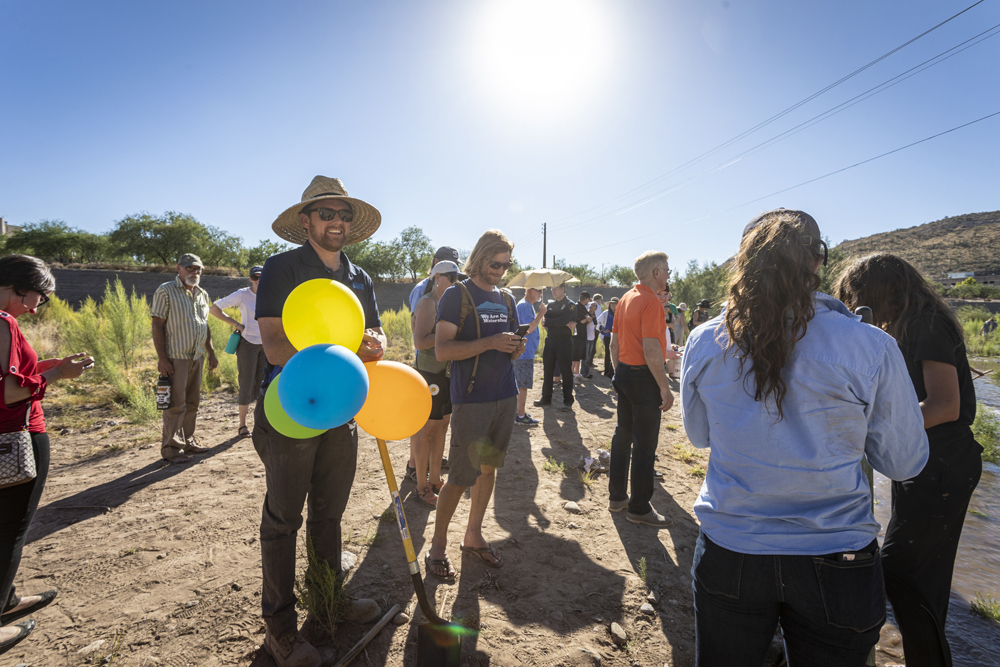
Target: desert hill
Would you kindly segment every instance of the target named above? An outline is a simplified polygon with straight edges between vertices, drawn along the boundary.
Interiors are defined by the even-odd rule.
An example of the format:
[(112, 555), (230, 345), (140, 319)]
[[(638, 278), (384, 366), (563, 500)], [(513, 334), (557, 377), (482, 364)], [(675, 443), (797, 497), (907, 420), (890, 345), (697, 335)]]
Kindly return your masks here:
[(950, 272), (973, 271), (979, 274), (1000, 274), (1000, 210), (954, 216), (913, 227), (881, 233), (859, 239), (842, 242), (838, 247), (849, 256), (859, 256), (880, 251), (893, 253), (905, 259), (919, 269), (928, 279), (939, 280)]

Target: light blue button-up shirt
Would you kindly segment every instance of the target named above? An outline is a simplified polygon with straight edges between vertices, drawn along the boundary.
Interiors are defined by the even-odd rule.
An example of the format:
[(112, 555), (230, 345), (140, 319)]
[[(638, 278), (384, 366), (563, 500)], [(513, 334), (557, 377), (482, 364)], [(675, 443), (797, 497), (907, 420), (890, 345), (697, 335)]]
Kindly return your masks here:
[[(715, 543), (733, 551), (750, 554), (817, 555), (862, 549), (875, 538), (880, 527), (872, 515), (869, 486), (860, 464), (864, 454), (872, 467), (894, 480), (906, 480), (920, 473), (928, 459), (928, 445), (918, 401), (896, 341), (878, 328), (861, 323), (838, 299), (819, 292), (814, 294), (815, 314), (781, 374), (788, 388), (783, 403), (784, 419), (780, 421), (772, 398), (766, 404), (753, 400), (753, 376), (744, 384), (737, 359), (723, 351), (727, 338), (721, 315), (693, 331), (684, 353), (681, 392), (684, 427), (693, 445), (712, 448), (707, 475), (694, 509), (706, 535)], [(752, 363), (748, 360), (743, 371), (749, 375)]]

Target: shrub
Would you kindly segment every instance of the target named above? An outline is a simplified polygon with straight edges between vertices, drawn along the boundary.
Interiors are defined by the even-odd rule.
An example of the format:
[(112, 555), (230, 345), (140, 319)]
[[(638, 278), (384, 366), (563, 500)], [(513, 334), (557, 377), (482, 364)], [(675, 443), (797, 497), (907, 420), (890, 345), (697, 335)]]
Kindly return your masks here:
[(414, 357), (413, 339), (410, 318), (411, 314), (408, 308), (404, 307), (398, 310), (388, 310), (380, 313), (383, 330), (387, 338), (387, 346), (385, 359), (400, 362), (412, 364)]
[(976, 439), (983, 447), (982, 460), (993, 463), (1000, 463), (1000, 417), (990, 408), (981, 402), (977, 406), (976, 417), (972, 426), (973, 433)]
[[(234, 391), (238, 391), (238, 368), (235, 354), (226, 354), (224, 350), (233, 331), (226, 323), (213, 316), (209, 316), (208, 321), (213, 345), (219, 364), (215, 371), (210, 371), (206, 358), (203, 368), (203, 384), (205, 391), (210, 393), (223, 386), (230, 386)], [(237, 321), (241, 320), (238, 308), (226, 309), (225, 313)]]

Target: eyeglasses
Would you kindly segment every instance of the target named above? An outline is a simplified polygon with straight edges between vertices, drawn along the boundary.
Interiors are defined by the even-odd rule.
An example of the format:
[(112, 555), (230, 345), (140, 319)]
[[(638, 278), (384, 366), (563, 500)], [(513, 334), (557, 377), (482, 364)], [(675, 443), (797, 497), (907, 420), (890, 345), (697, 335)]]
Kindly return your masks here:
[(50, 297), (40, 291), (36, 290), (28, 290), (28, 292), (23, 293), (17, 292), (22, 299), (22, 304), (25, 297), (26, 298), (30, 292), (34, 291), (35, 293), (39, 294), (39, 300), (35, 307), (38, 308), (44, 305), (50, 301)]
[(191, 265), (193, 266), (187, 266), (183, 267), (187, 272), (192, 273), (200, 273), (203, 271), (203, 267), (197, 266)]
[(508, 262), (491, 262), (489, 266), (494, 270), (504, 269), (505, 272), (510, 269), (513, 265), (513, 261)]
[(251, 281), (255, 281), (255, 282), (259, 280), (259, 275), (252, 275), (249, 277)]
[(353, 221), (353, 211), (349, 209), (336, 209), (321, 207), (320, 208), (310, 209), (304, 212), (307, 214), (318, 213), (321, 220), (326, 221), (332, 221), (338, 214), (342, 222), (349, 223)]

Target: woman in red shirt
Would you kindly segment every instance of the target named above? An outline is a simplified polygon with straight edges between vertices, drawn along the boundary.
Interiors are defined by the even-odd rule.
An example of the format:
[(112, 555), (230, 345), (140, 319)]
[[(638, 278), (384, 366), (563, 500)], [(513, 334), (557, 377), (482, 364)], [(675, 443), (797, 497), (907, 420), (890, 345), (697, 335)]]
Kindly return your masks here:
[(0, 410), (0, 433), (11, 433), (24, 430), (26, 422), (33, 446), (37, 472), (35, 478), (27, 482), (0, 488), (0, 655), (28, 636), (35, 624), (33, 620), (15, 622), (49, 603), (56, 595), (55, 590), (21, 598), (16, 595), (13, 583), (19, 564), (27, 531), (40, 500), (49, 466), (49, 440), (45, 430), (45, 421), (40, 402), (49, 383), (55, 380), (77, 378), (94, 360), (83, 353), (59, 359), (40, 360), (19, 329), (15, 318), (26, 313), (33, 313), (49, 299), (55, 288), (55, 281), (46, 264), (37, 258), (21, 255), (9, 255), (0, 259)]

